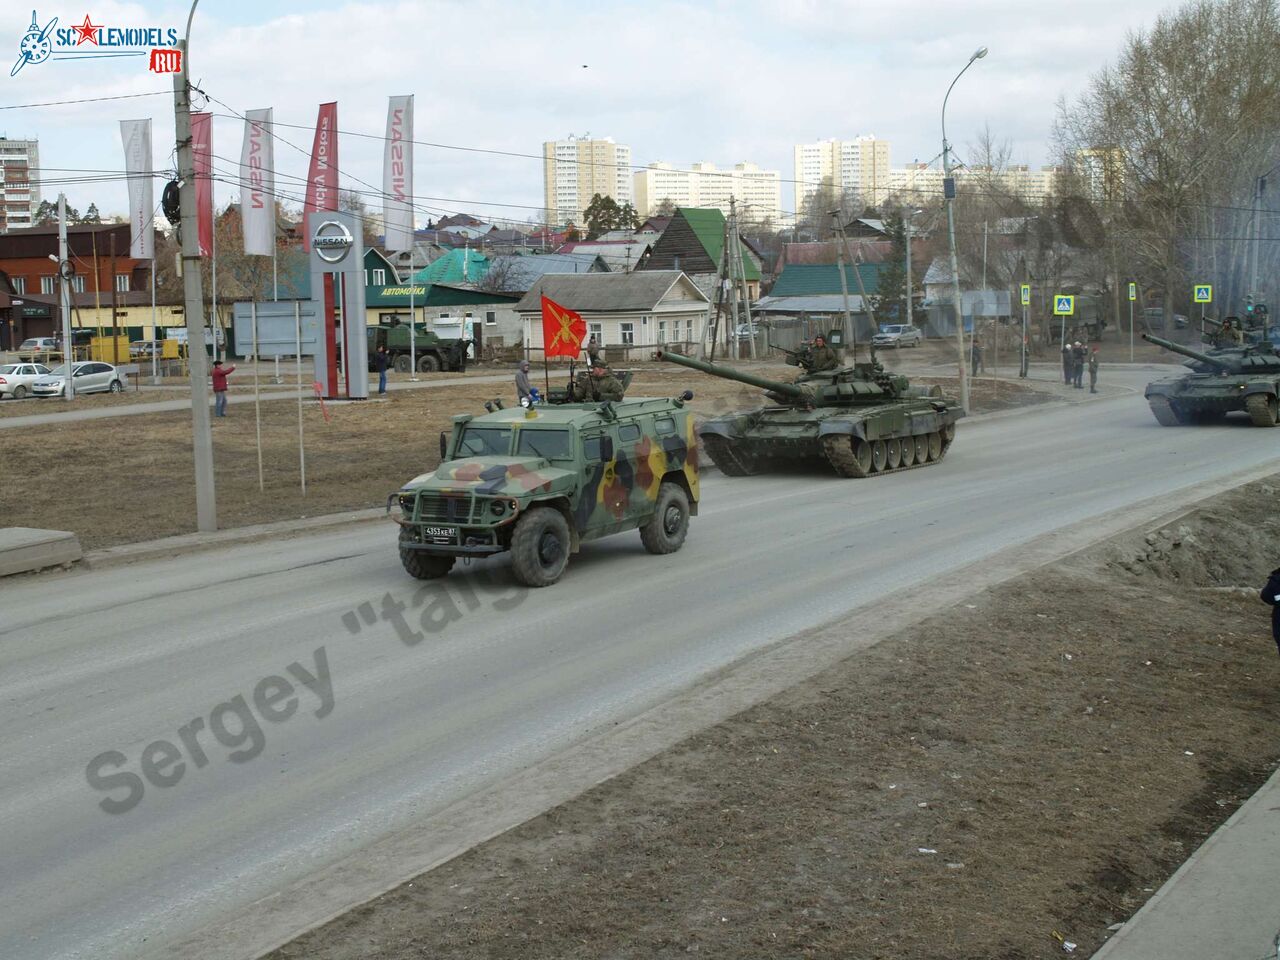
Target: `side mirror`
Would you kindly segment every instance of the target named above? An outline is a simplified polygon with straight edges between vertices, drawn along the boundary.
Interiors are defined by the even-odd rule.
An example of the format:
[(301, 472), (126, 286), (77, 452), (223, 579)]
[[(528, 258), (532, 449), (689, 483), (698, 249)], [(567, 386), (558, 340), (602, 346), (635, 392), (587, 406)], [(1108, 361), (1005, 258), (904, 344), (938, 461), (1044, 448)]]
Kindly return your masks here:
[(447, 434), (442, 430), (439, 435), (439, 449), (441, 462), (445, 462), (448, 446), (448, 439)]
[(601, 462), (607, 462), (613, 460), (615, 454), (612, 437), (604, 436), (601, 440), (601, 452), (600, 456)]

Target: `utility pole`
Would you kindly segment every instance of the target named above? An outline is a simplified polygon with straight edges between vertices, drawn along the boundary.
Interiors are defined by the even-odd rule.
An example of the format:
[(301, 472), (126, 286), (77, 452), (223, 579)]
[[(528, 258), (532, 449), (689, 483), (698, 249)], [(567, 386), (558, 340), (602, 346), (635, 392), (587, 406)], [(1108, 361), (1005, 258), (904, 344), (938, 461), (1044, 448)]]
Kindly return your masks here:
[(68, 402), (74, 399), (74, 382), (73, 373), (74, 355), (71, 322), (71, 304), (70, 287), (72, 270), (68, 254), (66, 203), (64, 194), (59, 194), (58, 201), (59, 233), (58, 271), (63, 340), (63, 360), (66, 370), (64, 397)]
[(1253, 298), (1256, 304), (1260, 299), (1258, 268), (1259, 248), (1261, 240), (1261, 220), (1263, 195), (1266, 188), (1266, 176), (1261, 176), (1256, 179), (1253, 212), (1253, 231), (1249, 285), (1249, 293)]
[(906, 265), (906, 317), (908, 326), (913, 326), (912, 268), (911, 247), (911, 240), (913, 229), (912, 220), (913, 214), (907, 217), (905, 227)]
[(758, 355), (755, 334), (755, 327), (750, 311), (749, 292), (745, 275), (745, 263), (742, 252), (742, 248), (737, 219), (735, 198), (730, 196), (730, 213), (732, 241), (731, 256), (737, 268), (737, 280), (741, 282), (742, 288), (742, 299), (749, 341), (750, 356), (752, 360), (758, 359)]
[[(184, 293), (184, 310), (188, 341), (188, 353), (191, 393), (197, 528), (200, 532), (214, 532), (217, 526), (207, 364), (204, 336), (201, 265), (198, 236), (195, 175), (190, 113), (188, 44), (186, 38), (179, 43), (181, 70), (174, 76), (174, 104), (180, 204), (180, 227)], [(193, 3), (187, 26), (187, 37), (195, 7)]]
[(111, 326), (112, 338), (112, 363), (116, 365), (120, 363), (118, 347), (119, 338), (118, 321), (118, 295), (116, 279), (117, 265), (115, 243), (115, 233), (110, 233), (109, 238), (109, 248), (111, 281), (112, 285), (111, 298), (112, 322)]
[[(868, 318), (873, 337), (878, 328), (877, 321), (860, 272), (860, 261), (855, 261), (849, 248), (847, 236), (842, 223), (837, 222), (839, 234), (846, 258), (849, 262), (857, 285), (863, 309)], [(853, 357), (856, 361), (857, 332), (855, 325), (851, 334), (851, 339)], [(842, 289), (846, 286), (842, 270)], [(874, 360), (874, 345), (871, 346), (872, 359)]]
[(734, 267), (734, 258), (731, 252), (731, 245), (734, 234), (732, 219), (726, 221), (724, 257), (728, 282), (729, 304), (729, 320), (726, 324), (725, 330), (726, 340), (726, 356), (734, 360), (739, 359), (737, 355), (737, 327), (739, 320), (738, 298), (739, 294)]
[[(856, 363), (856, 336), (851, 336), (853, 329), (850, 311), (845, 263), (844, 244), (837, 241), (837, 265), (842, 295), (843, 313), (843, 324), (846, 337), (851, 337), (852, 349), (852, 358)], [(839, 211), (832, 211), (831, 215), (839, 233), (843, 235), (839, 217)]]

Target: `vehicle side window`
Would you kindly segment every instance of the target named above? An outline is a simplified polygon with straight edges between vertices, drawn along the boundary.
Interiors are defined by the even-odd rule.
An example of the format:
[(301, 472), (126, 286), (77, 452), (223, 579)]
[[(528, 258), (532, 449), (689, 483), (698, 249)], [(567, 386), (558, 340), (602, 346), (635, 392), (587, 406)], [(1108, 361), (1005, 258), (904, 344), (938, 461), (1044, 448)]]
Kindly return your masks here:
[(584, 438), (583, 443), (583, 451), (584, 461), (590, 463), (599, 462), (602, 458), (602, 437), (598, 435)]
[(676, 427), (674, 419), (670, 417), (659, 417), (655, 419), (655, 426), (657, 434), (661, 436), (676, 434)]
[(641, 429), (639, 425), (635, 423), (626, 423), (619, 426), (619, 441), (624, 444), (638, 440), (641, 434)]

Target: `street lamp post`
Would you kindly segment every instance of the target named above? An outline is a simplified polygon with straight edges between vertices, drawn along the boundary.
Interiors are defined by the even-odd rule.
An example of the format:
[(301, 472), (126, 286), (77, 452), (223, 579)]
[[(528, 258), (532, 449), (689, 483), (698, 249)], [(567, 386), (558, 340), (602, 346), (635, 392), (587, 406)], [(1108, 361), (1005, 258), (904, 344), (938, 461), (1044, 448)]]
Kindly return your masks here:
[(961, 407), (967, 413), (970, 409), (969, 389), (965, 356), (962, 303), (955, 235), (954, 216), (955, 183), (952, 173), (949, 144), (945, 129), (945, 111), (950, 94), (956, 83), (973, 62), (986, 56), (988, 48), (984, 46), (977, 49), (951, 83), (944, 98), (942, 109), (943, 159), (944, 179), (944, 199), (947, 215), (951, 270), (953, 281), (953, 294), (957, 331), (958, 359)]
[(906, 311), (907, 325), (914, 326), (913, 316), (911, 240), (913, 232), (913, 217), (924, 211), (917, 209), (907, 213), (905, 219), (906, 271)]

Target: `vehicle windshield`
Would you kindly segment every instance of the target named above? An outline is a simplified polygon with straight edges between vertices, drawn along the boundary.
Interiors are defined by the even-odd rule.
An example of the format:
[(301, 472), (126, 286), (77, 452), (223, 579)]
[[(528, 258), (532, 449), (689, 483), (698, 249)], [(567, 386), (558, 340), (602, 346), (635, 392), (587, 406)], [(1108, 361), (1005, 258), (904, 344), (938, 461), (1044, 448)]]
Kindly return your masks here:
[(49, 376), (61, 376), (65, 377), (67, 373), (67, 365), (65, 364), (61, 364), (49, 371)]
[(903, 329), (903, 325), (886, 325), (882, 327), (882, 333), (888, 334), (901, 333)]
[(555, 430), (540, 429), (532, 430), (525, 429), (519, 432), (517, 454), (539, 456), (548, 459), (567, 459), (571, 457), (570, 435), (568, 430), (559, 429)]
[(467, 427), (463, 432), (458, 451), (459, 456), (479, 456), (506, 455), (510, 453), (512, 432), (510, 427)]

